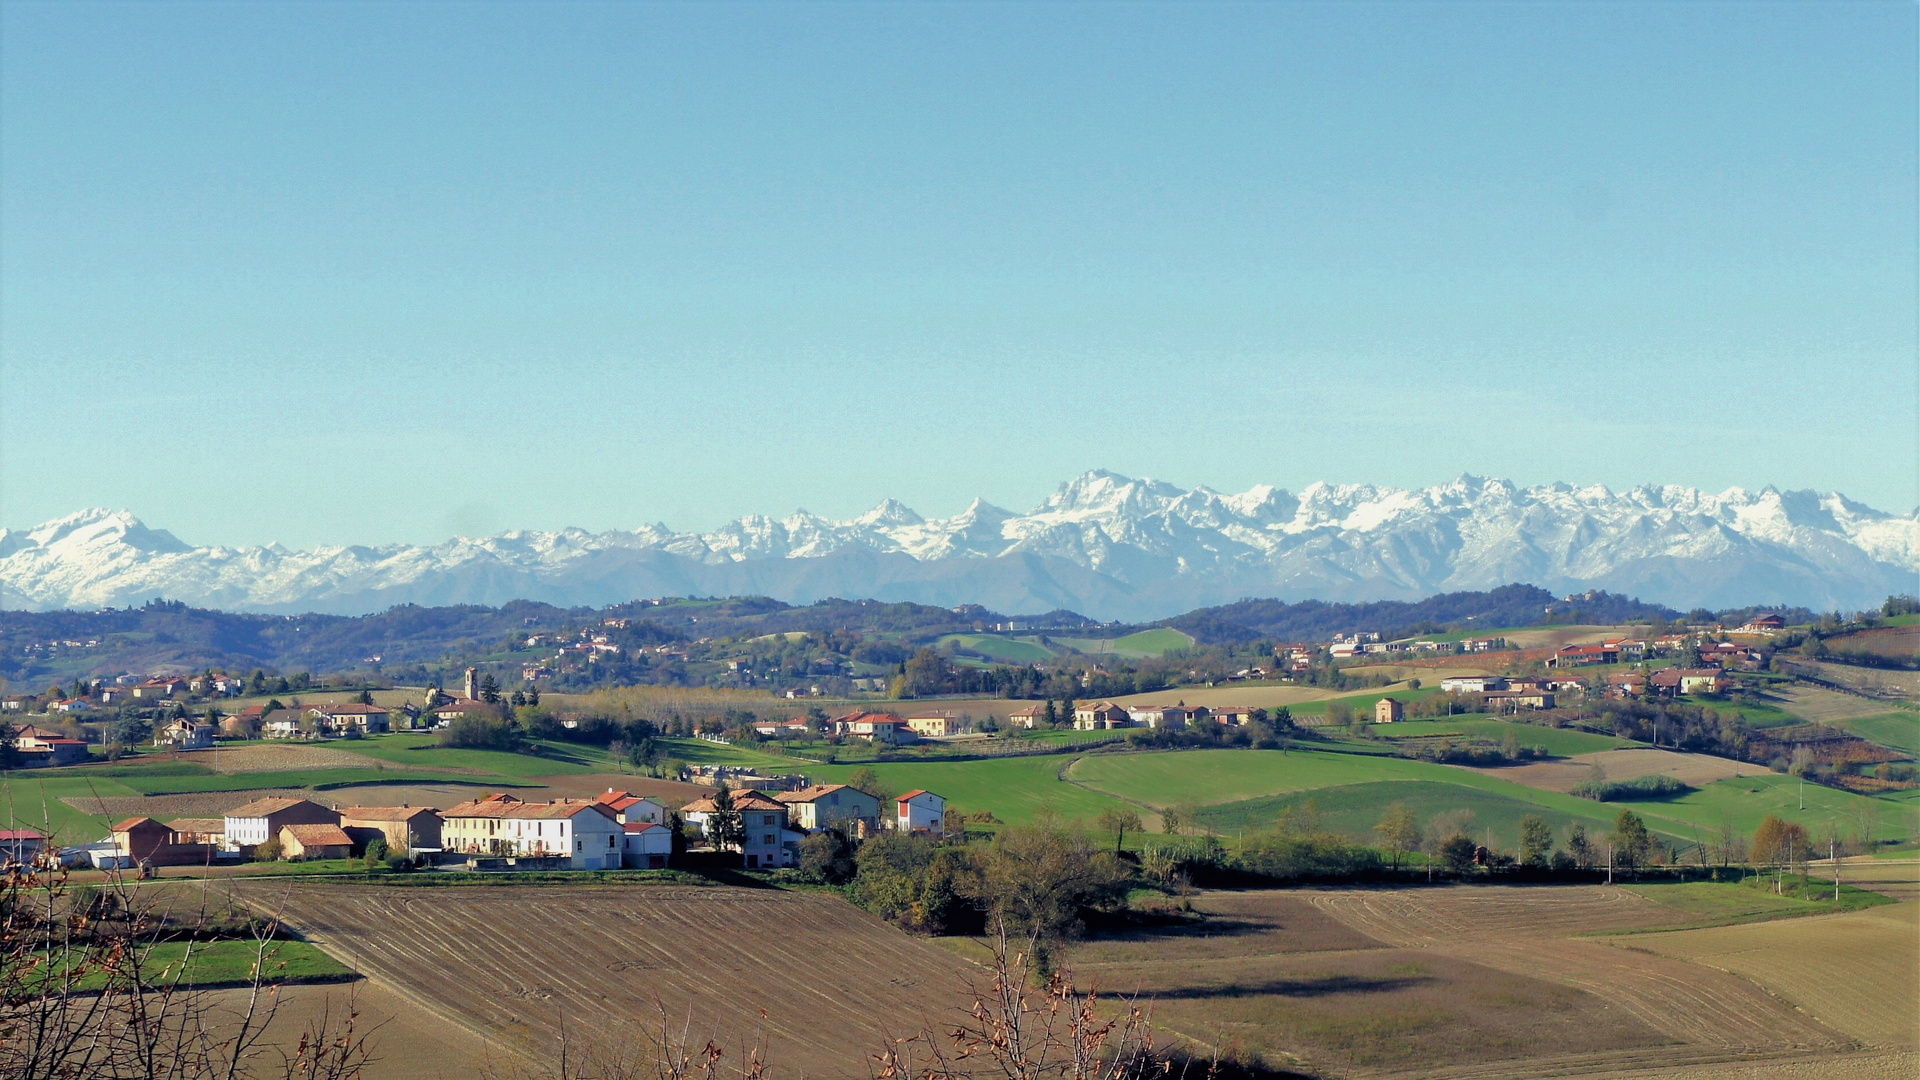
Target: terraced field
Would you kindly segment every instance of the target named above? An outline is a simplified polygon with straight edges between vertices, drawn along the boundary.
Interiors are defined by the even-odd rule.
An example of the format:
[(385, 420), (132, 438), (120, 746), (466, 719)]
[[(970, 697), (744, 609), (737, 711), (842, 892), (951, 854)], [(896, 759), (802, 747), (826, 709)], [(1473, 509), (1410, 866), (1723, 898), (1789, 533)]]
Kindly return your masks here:
[(664, 1014), (677, 1024), (687, 1017), (697, 1042), (716, 1035), (737, 1065), (740, 1046), (764, 1039), (768, 1060), (778, 1063), (780, 1075), (865, 1076), (868, 1056), (890, 1032), (906, 1035), (972, 999), (962, 996), (976, 969), (923, 939), (911, 938), (837, 898), (820, 894), (720, 887), (393, 887), (299, 885), (246, 893), (261, 905), (282, 907), (286, 921), (331, 954), (443, 1019), (520, 1053), (551, 1053), (563, 1022), (576, 1037), (604, 1034), (631, 1043)]

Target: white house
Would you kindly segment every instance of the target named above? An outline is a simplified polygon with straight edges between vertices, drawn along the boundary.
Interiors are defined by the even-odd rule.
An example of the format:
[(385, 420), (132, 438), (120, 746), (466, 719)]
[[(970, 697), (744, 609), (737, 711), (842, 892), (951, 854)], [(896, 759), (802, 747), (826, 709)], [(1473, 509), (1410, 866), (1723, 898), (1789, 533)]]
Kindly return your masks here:
[(1122, 707), (1111, 702), (1101, 702), (1077, 707), (1074, 712), (1074, 729), (1079, 730), (1105, 730), (1131, 727), (1133, 723), (1130, 713)]
[(227, 849), (232, 850), (256, 846), (276, 837), (282, 828), (288, 825), (321, 824), (338, 825), (341, 817), (337, 812), (305, 799), (278, 797), (269, 797), (255, 800), (227, 812), (224, 818), (224, 836)]
[(199, 720), (188, 718), (174, 721), (157, 731), (153, 740), (154, 746), (167, 745), (176, 751), (188, 751), (212, 748), (217, 729), (215, 725)]
[(364, 734), (386, 733), (389, 729), (390, 710), (378, 706), (357, 703), (316, 705), (308, 710), (309, 714), (319, 718), (332, 730), (343, 732), (349, 729), (357, 729)]
[(496, 795), (452, 807), (442, 813), (442, 850), (467, 854), (517, 857), (556, 856), (569, 858), (572, 869), (616, 869), (622, 867), (625, 830), (611, 809), (598, 802), (562, 799), (547, 803), (527, 803), (506, 795)]
[(622, 824), (664, 824), (668, 820), (665, 805), (657, 801), (610, 788), (595, 800), (614, 812), (616, 820)]
[(896, 814), (895, 827), (902, 832), (922, 831), (936, 839), (942, 838), (944, 831), (945, 801), (943, 797), (925, 790), (914, 790), (896, 798)]
[(652, 822), (626, 822), (622, 826), (621, 866), (627, 868), (658, 869), (667, 868), (672, 851), (672, 838), (669, 826)]
[[(738, 846), (748, 868), (771, 868), (796, 865), (798, 861), (798, 843), (804, 833), (788, 828), (788, 811), (786, 805), (757, 791), (743, 789), (730, 792), (734, 812), (738, 814), (742, 830), (742, 840)], [(688, 803), (681, 812), (686, 822), (697, 825), (710, 838), (717, 809), (713, 798)]]
[(1163, 729), (1178, 730), (1186, 728), (1193, 718), (1194, 711), (1179, 705), (1152, 705), (1131, 707), (1127, 711), (1132, 724), (1158, 730)]
[(1442, 690), (1447, 693), (1482, 693), (1506, 689), (1507, 683), (1503, 677), (1489, 675), (1478, 676), (1454, 676), (1443, 679), (1441, 683)]

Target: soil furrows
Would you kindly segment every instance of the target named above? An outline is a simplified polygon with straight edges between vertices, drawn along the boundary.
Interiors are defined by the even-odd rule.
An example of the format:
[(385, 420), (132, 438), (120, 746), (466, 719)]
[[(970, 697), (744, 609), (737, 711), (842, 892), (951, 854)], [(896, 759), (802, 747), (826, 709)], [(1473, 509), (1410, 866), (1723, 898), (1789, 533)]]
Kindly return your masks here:
[(788, 1067), (829, 1073), (864, 1072), (864, 1050), (877, 1047), (889, 1032), (910, 1033), (959, 1002), (970, 966), (833, 899), (802, 894), (721, 888), (489, 887), (410, 890), (316, 885), (288, 891), (286, 921), (384, 981), (428, 1001), (443, 1015), (465, 1018), (467, 1025), (527, 1047), (551, 1046), (563, 1015), (572, 1032), (655, 1026), (661, 1017), (692, 1018), (694, 1032), (717, 1032), (732, 1043), (764, 1037), (771, 1054)]
[(1472, 960), (1496, 969), (1548, 979), (1583, 990), (1624, 1009), (1645, 1023), (1690, 1044), (1748, 1053), (1777, 1053), (1852, 1047), (1854, 1041), (1811, 1019), (1748, 981), (1690, 963), (1640, 953), (1632, 959), (1603, 944), (1565, 939), (1562, 935), (1632, 927), (1635, 914), (1641, 926), (1664, 921), (1642, 906), (1649, 902), (1623, 890), (1596, 888), (1503, 891), (1452, 889), (1388, 893), (1330, 892), (1314, 895), (1314, 903), (1368, 935), (1405, 947), (1427, 949)]

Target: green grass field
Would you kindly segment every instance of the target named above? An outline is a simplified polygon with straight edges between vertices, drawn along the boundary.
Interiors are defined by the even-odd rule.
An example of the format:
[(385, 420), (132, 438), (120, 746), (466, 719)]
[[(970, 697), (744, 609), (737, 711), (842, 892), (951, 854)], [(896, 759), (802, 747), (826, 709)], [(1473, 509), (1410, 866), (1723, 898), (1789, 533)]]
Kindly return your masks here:
[[(1803, 898), (1797, 884), (1787, 886), (1782, 896), (1774, 893), (1770, 876), (1763, 887), (1757, 876), (1742, 883), (1740, 869), (1731, 869), (1724, 881), (1662, 882), (1624, 885), (1629, 890), (1663, 905), (1699, 916), (1697, 926), (1715, 926), (1862, 909), (1895, 902), (1891, 897), (1843, 885), (1836, 903), (1830, 883), (1824, 887), (1815, 880)], [(1627, 935), (1644, 931), (1621, 931)]]
[[(1034, 757), (942, 763), (879, 763), (869, 766), (895, 794), (922, 787), (944, 796), (951, 807), (966, 812), (989, 810), (1006, 823), (1021, 824), (1032, 820), (1044, 809), (1065, 820), (1090, 820), (1108, 807), (1121, 805), (1122, 800), (1059, 779), (1059, 772), (1071, 759), (1064, 756), (1045, 755)], [(859, 765), (809, 766), (805, 770), (810, 777), (827, 782), (844, 782)]]
[[(1723, 819), (1742, 835), (1750, 835), (1768, 812), (1803, 825), (1816, 837), (1824, 837), (1832, 824), (1854, 832), (1862, 810), (1877, 816), (1876, 839), (1900, 839), (1920, 833), (1920, 803), (1887, 798), (1871, 798), (1813, 784), (1805, 785), (1805, 810), (1800, 809), (1800, 784), (1793, 777), (1771, 774), (1718, 781), (1669, 800), (1601, 804), (1567, 795), (1524, 787), (1506, 780), (1460, 768), (1395, 758), (1320, 751), (1203, 751), (1087, 756), (1071, 767), (1070, 778), (1096, 790), (1155, 807), (1191, 802), (1204, 806), (1280, 797), (1320, 789), (1394, 781), (1423, 781), (1466, 789), (1458, 797), (1464, 809), (1476, 792), (1525, 804), (1546, 815), (1612, 818), (1623, 805), (1643, 815), (1650, 828), (1676, 839), (1705, 840)], [(1393, 801), (1386, 789), (1379, 789), (1380, 804)]]
[(1415, 690), (1374, 691), (1362, 693), (1343, 694), (1337, 697), (1303, 702), (1289, 706), (1290, 712), (1296, 715), (1308, 717), (1324, 716), (1330, 706), (1336, 702), (1345, 705), (1357, 713), (1364, 712), (1370, 717), (1375, 704), (1383, 698), (1391, 698), (1405, 703), (1409, 703), (1438, 696), (1444, 692), (1433, 686)]
[[(256, 943), (247, 939), (196, 943), (191, 946), (183, 942), (162, 942), (151, 947), (143, 961), (143, 981), (149, 986), (174, 985), (204, 988), (250, 984), (255, 963), (261, 959)], [(267, 983), (332, 981), (350, 978), (353, 972), (310, 943), (296, 940), (281, 940), (270, 943), (264, 965)], [(96, 974), (80, 980), (82, 989), (98, 990), (106, 985), (105, 978)]]
[(1191, 647), (1194, 640), (1184, 632), (1164, 627), (1137, 632), (1115, 639), (1056, 637), (1056, 641), (1084, 653), (1106, 653), (1134, 659), (1161, 656), (1168, 652)]
[(1569, 826), (1578, 821), (1595, 837), (1611, 829), (1617, 811), (1588, 801), (1583, 814), (1454, 784), (1425, 780), (1393, 780), (1321, 788), (1206, 807), (1199, 813), (1200, 821), (1211, 830), (1229, 836), (1251, 833), (1274, 826), (1284, 811), (1298, 812), (1310, 806), (1321, 828), (1370, 843), (1375, 841), (1373, 830), (1387, 806), (1400, 801), (1410, 806), (1424, 829), (1434, 815), (1464, 810), (1473, 814), (1472, 836), (1483, 843), (1490, 828), (1497, 847), (1517, 848), (1520, 818), (1538, 813), (1553, 827), (1556, 841), (1564, 843)]
[(1767, 704), (1731, 703), (1710, 698), (1682, 697), (1679, 702), (1712, 708), (1723, 716), (1736, 712), (1750, 726), (1761, 729), (1801, 725), (1809, 721), (1783, 708)]
[(1011, 663), (1030, 663), (1046, 660), (1056, 655), (1053, 651), (1035, 642), (987, 634), (952, 634), (939, 639), (939, 644), (953, 644), (958, 647), (976, 652), (995, 660)]
[(89, 775), (72, 775), (76, 769), (10, 773), (0, 780), (0, 819), (6, 827), (35, 829), (44, 833), (50, 831), (63, 845), (99, 840), (113, 820), (107, 815), (90, 814), (74, 808), (64, 801), (68, 797), (123, 797), (143, 794), (97, 770), (87, 770)]
[(1817, 841), (1825, 837), (1833, 826), (1846, 835), (1856, 832), (1863, 814), (1878, 817), (1873, 836), (1880, 840), (1909, 838), (1920, 832), (1920, 804), (1901, 800), (1863, 796), (1798, 780), (1788, 775), (1768, 773), (1716, 781), (1672, 799), (1622, 802), (1641, 814), (1652, 828), (1691, 838), (1697, 830), (1702, 840), (1724, 821), (1742, 835), (1751, 835), (1768, 813), (1805, 827)]
[(1435, 738), (1443, 736), (1484, 739), (1499, 743), (1511, 732), (1522, 747), (1542, 746), (1553, 756), (1564, 757), (1638, 745), (1631, 740), (1574, 729), (1559, 729), (1517, 721), (1497, 720), (1482, 715), (1438, 720), (1406, 721), (1370, 727), (1374, 737), (1390, 741), (1408, 738)]
[(1901, 711), (1875, 716), (1834, 721), (1830, 724), (1881, 745), (1913, 755), (1920, 755), (1920, 712)]

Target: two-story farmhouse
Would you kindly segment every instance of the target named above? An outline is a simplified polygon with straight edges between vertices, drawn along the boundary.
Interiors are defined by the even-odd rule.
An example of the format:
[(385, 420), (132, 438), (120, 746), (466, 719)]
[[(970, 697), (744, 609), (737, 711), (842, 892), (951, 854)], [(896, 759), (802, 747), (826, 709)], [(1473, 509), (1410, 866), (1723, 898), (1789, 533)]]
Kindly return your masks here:
[[(352, 835), (362, 831), (369, 833), (377, 832), (384, 840), (389, 851), (400, 854), (439, 850), (442, 846), (442, 821), (440, 813), (432, 808), (403, 805), (396, 807), (351, 807), (340, 811), (340, 825)], [(366, 838), (355, 836), (356, 840), (363, 846)]]
[(482, 856), (549, 856), (569, 858), (574, 869), (619, 868), (622, 864), (622, 839), (624, 831), (613, 810), (597, 802), (564, 799), (546, 803), (523, 802), (509, 795), (498, 794), (452, 807), (442, 812), (442, 845), (444, 850)]
[(796, 791), (778, 793), (772, 797), (786, 806), (791, 824), (808, 832), (829, 828), (842, 828), (859, 836), (877, 827), (879, 818), (879, 800), (871, 794), (840, 784), (818, 784)]
[(245, 852), (276, 837), (284, 826), (297, 824), (318, 824), (339, 825), (340, 815), (335, 811), (305, 799), (281, 797), (271, 797), (255, 800), (225, 813), (223, 833), (227, 849)]
[(945, 801), (943, 797), (925, 790), (915, 790), (900, 796), (895, 800), (896, 804), (895, 828), (903, 832), (920, 832), (939, 840), (944, 834)]

